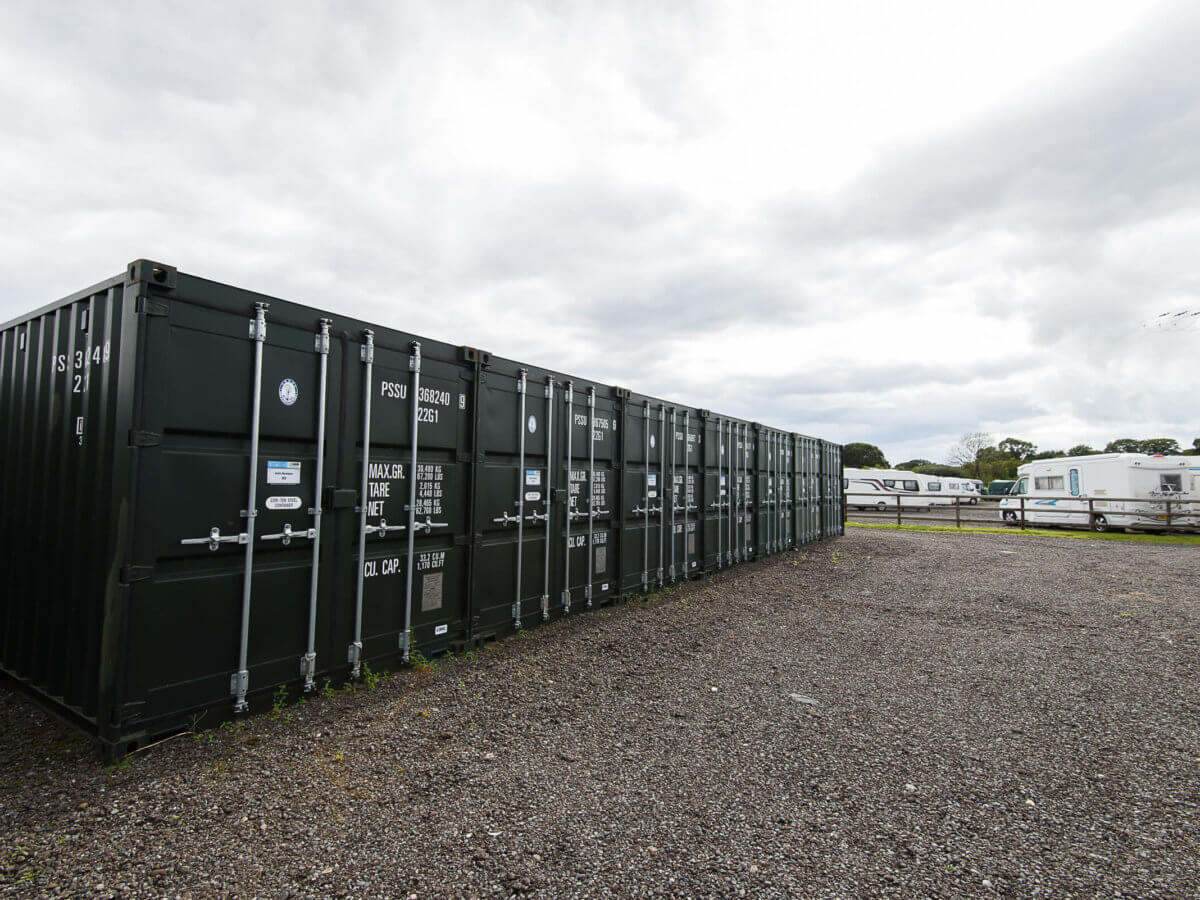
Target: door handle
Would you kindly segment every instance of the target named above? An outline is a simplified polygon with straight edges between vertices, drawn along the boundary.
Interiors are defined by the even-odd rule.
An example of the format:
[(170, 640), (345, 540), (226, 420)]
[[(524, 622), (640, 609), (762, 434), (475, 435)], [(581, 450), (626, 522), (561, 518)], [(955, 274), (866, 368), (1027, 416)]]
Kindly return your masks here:
[(385, 519), (381, 519), (377, 526), (369, 525), (365, 526), (364, 533), (368, 534), (377, 534), (381, 537), (385, 537), (388, 533), (393, 532), (406, 531), (406, 525), (395, 525), (389, 526)]
[(180, 543), (184, 545), (207, 545), (211, 551), (216, 551), (222, 543), (228, 543), (247, 544), (249, 540), (248, 534), (244, 532), (234, 535), (221, 535), (219, 527), (213, 526), (210, 531), (209, 536), (205, 538), (182, 539)]
[(315, 539), (316, 535), (316, 529), (312, 528), (294, 531), (290, 524), (285, 524), (281, 533), (267, 535), (263, 535), (261, 539), (267, 541), (280, 540), (283, 546), (287, 546), (295, 538), (300, 538)]

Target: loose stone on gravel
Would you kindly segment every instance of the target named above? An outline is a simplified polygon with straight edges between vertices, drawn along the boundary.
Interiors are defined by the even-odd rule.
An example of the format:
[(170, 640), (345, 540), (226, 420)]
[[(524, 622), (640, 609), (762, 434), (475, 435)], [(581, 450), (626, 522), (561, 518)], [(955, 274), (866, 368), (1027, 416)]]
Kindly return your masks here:
[[(852, 529), (845, 538), (726, 571), (663, 596), (557, 622), (473, 655), (383, 679), (375, 690), (317, 697), (235, 727), (175, 738), (112, 769), (101, 769), (90, 747), (7, 687), (0, 687), (0, 893), (22, 896), (459, 897), (634, 897), (1079, 896), (1193, 897), (1200, 895), (1200, 794), (1195, 789), (1200, 722), (1200, 607), (1200, 555), (1194, 548), (998, 535), (929, 534)], [(836, 716), (819, 712), (836, 697)]]

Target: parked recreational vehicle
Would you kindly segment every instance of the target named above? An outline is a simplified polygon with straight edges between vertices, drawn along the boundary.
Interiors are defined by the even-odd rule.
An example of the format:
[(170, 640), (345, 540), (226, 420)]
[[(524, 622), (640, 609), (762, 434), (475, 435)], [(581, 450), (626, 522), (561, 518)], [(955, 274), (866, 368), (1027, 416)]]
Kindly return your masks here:
[(1171, 528), (1193, 528), (1200, 525), (1200, 458), (1184, 456), (1151, 456), (1133, 453), (1112, 453), (1087, 456), (1042, 460), (1019, 466), (1017, 483), (999, 505), (1001, 519), (1009, 524), (1017, 524), (1023, 503), (1026, 522), (1091, 528), (1101, 532), (1120, 528), (1144, 530), (1167, 528), (1167, 502), (1171, 505)]
[[(927, 506), (944, 506), (953, 505), (957, 502), (951, 494), (960, 492), (950, 490), (948, 480), (944, 477), (913, 473), (918, 480), (921, 487), (921, 493), (927, 496)], [(956, 478), (954, 483), (959, 483)]]
[(843, 471), (843, 483), (846, 506), (861, 509), (875, 508), (880, 511), (896, 508), (898, 502), (903, 509), (914, 508), (929, 508), (931, 497), (921, 478), (929, 478), (906, 470), (880, 469), (861, 469), (846, 467)]
[(951, 495), (956, 503), (963, 504), (978, 504), (978, 489), (976, 483), (972, 480), (954, 476), (943, 478), (943, 487), (945, 492)]

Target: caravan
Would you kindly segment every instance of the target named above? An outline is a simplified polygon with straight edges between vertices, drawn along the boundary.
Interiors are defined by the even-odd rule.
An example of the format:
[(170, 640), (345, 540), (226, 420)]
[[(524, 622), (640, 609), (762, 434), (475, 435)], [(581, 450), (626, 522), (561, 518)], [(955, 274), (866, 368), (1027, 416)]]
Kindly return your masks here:
[(977, 504), (979, 491), (975, 481), (958, 476), (950, 476), (942, 479), (943, 491), (951, 496), (951, 502), (964, 505)]
[[(942, 489), (937, 479), (904, 470), (882, 469), (861, 469), (846, 467), (843, 472), (843, 483), (846, 506), (862, 510), (874, 508), (881, 512), (897, 508), (898, 503), (902, 509), (927, 509), (932, 505), (945, 505), (950, 499), (936, 496)], [(932, 489), (931, 482), (938, 486)]]
[(1019, 466), (1017, 482), (999, 504), (1001, 520), (1015, 526), (1020, 520), (1023, 507), (1025, 522), (1090, 528), (1100, 532), (1116, 529), (1158, 530), (1168, 527), (1168, 507), (1171, 528), (1195, 528), (1200, 526), (1200, 458), (1180, 456), (1151, 456), (1133, 453), (1108, 453), (1088, 456), (1041, 460)]
[(951, 506), (958, 502), (952, 495), (962, 491), (951, 491), (949, 481), (953, 480), (958, 485), (959, 479), (949, 479), (943, 476), (936, 476), (917, 473), (912, 473), (920, 485), (922, 494), (928, 495), (927, 506)]

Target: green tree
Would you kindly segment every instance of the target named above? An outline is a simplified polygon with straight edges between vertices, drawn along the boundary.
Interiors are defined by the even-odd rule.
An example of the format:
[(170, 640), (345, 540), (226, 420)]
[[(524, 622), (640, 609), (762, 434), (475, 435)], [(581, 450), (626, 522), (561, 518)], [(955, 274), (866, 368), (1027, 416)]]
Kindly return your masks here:
[(894, 468), (901, 470), (915, 471), (920, 467), (934, 465), (933, 461), (924, 459), (917, 458), (903, 463), (897, 464)]
[(1168, 438), (1155, 438), (1141, 441), (1141, 452), (1146, 454), (1181, 455), (1181, 449), (1177, 440)]
[(1200, 438), (1196, 438), (1193, 442), (1192, 449), (1185, 451), (1188, 455), (1200, 455)]
[(842, 456), (843, 464), (848, 467), (859, 468), (868, 468), (872, 467), (885, 468), (889, 465), (881, 449), (872, 444), (859, 442), (844, 445)]
[(933, 464), (918, 467), (913, 470), (920, 474), (943, 477), (967, 477), (962, 467)]
[(1059, 458), (1070, 455), (1060, 450), (1047, 450), (1037, 452), (1026, 457), (1025, 461)]
[(1084, 444), (1072, 446), (1066, 453), (1070, 457), (1078, 456), (1095, 455), (1100, 452), (1089, 446)]
[(1000, 442), (998, 446), (1000, 451), (1006, 455), (1019, 460), (1023, 460), (1031, 458), (1036, 453), (1037, 449), (1036, 445), (1031, 442), (1011, 437), (1009, 437)]
[(1129, 438), (1124, 438), (1111, 441), (1105, 446), (1104, 453), (1136, 453), (1141, 452), (1141, 442), (1135, 439)]
[(1014, 479), (1020, 461), (1015, 458), (1004, 453), (995, 447), (987, 447), (979, 451), (977, 463), (979, 473), (977, 477), (986, 482), (997, 479)]

